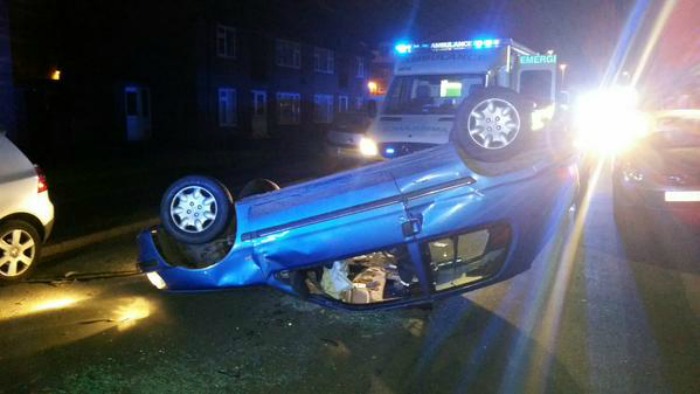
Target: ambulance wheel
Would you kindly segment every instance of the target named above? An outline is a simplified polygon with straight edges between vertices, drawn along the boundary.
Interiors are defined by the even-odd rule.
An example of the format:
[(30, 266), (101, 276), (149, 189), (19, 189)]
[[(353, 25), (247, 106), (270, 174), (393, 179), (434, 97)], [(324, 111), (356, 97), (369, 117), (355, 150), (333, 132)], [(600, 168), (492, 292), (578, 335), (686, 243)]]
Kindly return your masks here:
[(250, 196), (259, 194), (263, 194), (269, 192), (279, 190), (280, 188), (276, 183), (268, 179), (258, 178), (248, 182), (241, 191), (238, 195), (240, 199)]
[(465, 99), (458, 109), (450, 138), (469, 156), (478, 160), (490, 162), (504, 161), (516, 155), (524, 150), (532, 139), (531, 120), (532, 105), (513, 90), (499, 87), (494, 87), (480, 90)]
[(161, 202), (160, 214), (162, 225), (168, 234), (172, 236), (177, 241), (190, 244), (201, 244), (209, 242), (223, 235), (233, 217), (233, 198), (225, 186), (213, 178), (195, 175), (182, 178), (173, 183), (166, 191)]

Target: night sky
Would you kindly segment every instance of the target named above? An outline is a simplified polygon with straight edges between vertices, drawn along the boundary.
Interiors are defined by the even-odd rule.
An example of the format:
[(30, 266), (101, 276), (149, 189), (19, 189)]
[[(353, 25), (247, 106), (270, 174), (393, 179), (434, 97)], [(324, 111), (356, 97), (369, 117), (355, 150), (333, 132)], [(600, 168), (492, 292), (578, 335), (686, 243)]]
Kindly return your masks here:
[(538, 51), (553, 49), (559, 54), (561, 61), (568, 63), (571, 79), (589, 83), (600, 78), (614, 49), (623, 26), (634, 4), (633, 0), (516, 0), (471, 1), (467, 0), (367, 0), (344, 1), (340, 0), (307, 0), (298, 2), (291, 6), (279, 4), (281, 8), (294, 7), (293, 13), (299, 16), (298, 23), (323, 29), (333, 25), (372, 44), (402, 40), (426, 41), (443, 40), (459, 40), (480, 37), (512, 38)]
[[(171, 0), (171, 9), (185, 9), (214, 18), (221, 14), (235, 19), (234, 23), (244, 28), (274, 35), (276, 31), (290, 34), (306, 42), (330, 41), (328, 45), (359, 42), (369, 49), (380, 43), (392, 43), (402, 40), (423, 42), (430, 41), (462, 40), (487, 37), (498, 38), (512, 38), (531, 48), (543, 52), (552, 48), (559, 56), (559, 61), (567, 64), (567, 86), (599, 84), (609, 72), (611, 59), (615, 59), (615, 48), (621, 44), (625, 46), (627, 56), (624, 60), (635, 62), (648, 40), (651, 27), (658, 16), (663, 4), (678, 3), (661, 40), (665, 44), (656, 53), (663, 53), (663, 61), (648, 64), (660, 76), (667, 67), (666, 59), (673, 60), (673, 71), (691, 68), (700, 61), (695, 54), (700, 53), (700, 31), (695, 19), (700, 13), (700, 1), (696, 0), (351, 0), (265, 0)], [(76, 29), (81, 35), (85, 24), (104, 25), (102, 18), (118, 18), (121, 23), (137, 16), (120, 14), (111, 9), (130, 9), (128, 4), (159, 9), (163, 3), (145, 0), (141, 2), (94, 2), (90, 0), (74, 0), (91, 6), (80, 9), (95, 9), (91, 15), (80, 15)], [(65, 24), (67, 7), (57, 0), (52, 0), (44, 7), (34, 7), (44, 13), (51, 13), (59, 24)], [(638, 31), (625, 40), (625, 24), (637, 25)], [(33, 36), (52, 25), (42, 22), (32, 29)], [(173, 21), (168, 18), (151, 22), (172, 28)], [(36, 52), (47, 54), (61, 51), (48, 45)], [(34, 3), (41, 4), (43, 0), (12, 0), (11, 4)], [(51, 30), (46, 30), (50, 42), (57, 36)], [(619, 60), (615, 72), (628, 67)]]

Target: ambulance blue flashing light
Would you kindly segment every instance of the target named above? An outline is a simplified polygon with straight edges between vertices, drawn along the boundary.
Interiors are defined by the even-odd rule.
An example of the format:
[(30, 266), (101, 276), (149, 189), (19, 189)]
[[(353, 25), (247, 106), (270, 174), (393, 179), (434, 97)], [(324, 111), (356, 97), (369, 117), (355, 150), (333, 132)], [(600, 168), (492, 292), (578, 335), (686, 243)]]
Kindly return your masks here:
[(398, 43), (395, 47), (395, 51), (400, 54), (407, 54), (412, 52), (412, 49), (413, 45), (409, 43)]
[(457, 41), (447, 42), (438, 42), (419, 44), (415, 44), (403, 42), (398, 43), (395, 47), (395, 51), (400, 55), (404, 55), (409, 54), (417, 50), (444, 51), (464, 50), (469, 49), (485, 49), (498, 48), (501, 43), (501, 39), (480, 39), (478, 40)]

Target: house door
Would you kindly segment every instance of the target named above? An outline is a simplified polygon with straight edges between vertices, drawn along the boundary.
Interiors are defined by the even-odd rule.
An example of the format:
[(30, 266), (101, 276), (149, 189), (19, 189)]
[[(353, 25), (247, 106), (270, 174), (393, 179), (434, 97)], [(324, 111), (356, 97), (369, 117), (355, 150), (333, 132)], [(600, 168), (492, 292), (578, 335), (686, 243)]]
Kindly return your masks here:
[(150, 137), (151, 129), (150, 92), (148, 88), (136, 86), (126, 86), (124, 91), (127, 141), (141, 141)]
[(267, 95), (265, 91), (253, 90), (252, 93), (252, 135), (255, 138), (269, 138), (267, 124)]

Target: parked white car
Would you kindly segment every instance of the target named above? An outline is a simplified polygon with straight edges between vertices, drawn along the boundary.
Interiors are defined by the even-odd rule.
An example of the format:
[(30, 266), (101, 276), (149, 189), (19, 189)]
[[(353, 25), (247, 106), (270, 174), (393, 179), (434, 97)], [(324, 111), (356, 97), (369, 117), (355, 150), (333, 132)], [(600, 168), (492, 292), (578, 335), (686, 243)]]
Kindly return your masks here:
[(48, 187), (44, 174), (0, 131), (0, 283), (23, 280), (32, 272), (38, 261), (43, 243), (50, 235), (54, 220), (54, 207), (49, 197)]

